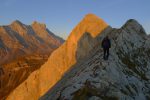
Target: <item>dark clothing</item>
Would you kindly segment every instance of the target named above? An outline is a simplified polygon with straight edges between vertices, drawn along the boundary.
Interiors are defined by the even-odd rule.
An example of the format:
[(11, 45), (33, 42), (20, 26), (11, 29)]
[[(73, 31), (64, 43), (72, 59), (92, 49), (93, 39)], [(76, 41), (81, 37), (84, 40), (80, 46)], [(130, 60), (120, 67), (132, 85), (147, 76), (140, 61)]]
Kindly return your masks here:
[(105, 37), (102, 42), (102, 47), (104, 51), (104, 57), (103, 57), (105, 60), (108, 59), (109, 55), (109, 49), (111, 46), (111, 45), (110, 41), (108, 37)]
[(104, 59), (108, 59), (109, 55), (109, 47), (108, 49), (104, 48), (103, 47), (104, 53), (103, 59), (104, 57)]
[(102, 42), (102, 48), (106, 48), (107, 49), (111, 47), (111, 44), (109, 39), (108, 38), (104, 38)]

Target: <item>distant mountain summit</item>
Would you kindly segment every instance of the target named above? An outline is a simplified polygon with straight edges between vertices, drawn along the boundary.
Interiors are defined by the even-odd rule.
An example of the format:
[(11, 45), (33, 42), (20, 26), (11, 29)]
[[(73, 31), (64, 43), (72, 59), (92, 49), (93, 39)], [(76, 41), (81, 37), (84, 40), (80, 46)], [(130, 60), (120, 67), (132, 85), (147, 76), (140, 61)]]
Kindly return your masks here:
[(28, 33), (28, 29), (26, 25), (25, 25), (21, 22), (18, 20), (16, 20), (12, 22), (8, 27), (13, 30), (13, 31), (17, 33), (21, 36), (23, 36), (27, 34)]
[(37, 22), (33, 22), (35, 23), (31, 26), (30, 25), (26, 25), (17, 20), (13, 22), (10, 25), (6, 26), (0, 26), (0, 50), (1, 54), (0, 55), (0, 60), (1, 58), (0, 64), (2, 64), (6, 62), (8, 62), (15, 59), (15, 58), (20, 57), (25, 55), (29, 55), (36, 52), (39, 53), (47, 53), (51, 51), (59, 46), (63, 43), (63, 39), (59, 38), (56, 36), (51, 32), (47, 29), (45, 24), (41, 24)]
[[(8, 96), (7, 100), (28, 100), (38, 100), (36, 99), (45, 100), (139, 100), (145, 100), (150, 97), (149, 93), (150, 91), (150, 87), (149, 83), (150, 77), (150, 58), (149, 60), (150, 54), (150, 44), (149, 39), (146, 34), (142, 26), (135, 20), (130, 20), (124, 25), (119, 29), (113, 29), (106, 23), (95, 15), (93, 14), (87, 14), (81, 21), (72, 31), (70, 35), (63, 45), (53, 52), (46, 63), (38, 70), (34, 72), (20, 85)], [(103, 60), (103, 51), (101, 47), (101, 42), (103, 38), (108, 35), (109, 35), (112, 44), (112, 48), (110, 50), (110, 56), (107, 62)]]

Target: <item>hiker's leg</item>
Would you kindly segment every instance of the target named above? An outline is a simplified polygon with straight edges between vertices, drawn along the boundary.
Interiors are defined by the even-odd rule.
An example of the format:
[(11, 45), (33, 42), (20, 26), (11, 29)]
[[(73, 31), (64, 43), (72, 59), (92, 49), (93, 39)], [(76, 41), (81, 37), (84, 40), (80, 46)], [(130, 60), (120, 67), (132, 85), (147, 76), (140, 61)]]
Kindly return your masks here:
[(107, 50), (107, 59), (109, 56), (109, 47)]
[(106, 57), (106, 50), (107, 49), (103, 48), (104, 54), (103, 58), (105, 59)]

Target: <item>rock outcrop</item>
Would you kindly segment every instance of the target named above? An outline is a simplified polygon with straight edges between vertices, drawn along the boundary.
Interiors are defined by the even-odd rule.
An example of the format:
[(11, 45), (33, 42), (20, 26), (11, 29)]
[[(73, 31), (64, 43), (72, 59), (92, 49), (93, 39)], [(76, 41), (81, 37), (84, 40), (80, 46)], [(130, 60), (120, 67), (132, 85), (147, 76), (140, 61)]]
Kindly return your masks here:
[[(93, 47), (98, 42), (94, 41), (94, 39), (99, 34), (107, 28), (109, 27), (103, 20), (92, 14), (87, 14), (83, 19), (73, 30), (65, 43), (52, 53), (47, 62), (38, 70), (32, 73), (26, 81), (25, 81), (20, 85), (9, 95), (7, 99), (10, 100), (14, 100), (12, 99), (19, 100), (37, 100), (41, 96), (43, 95), (59, 81), (66, 71), (68, 71), (78, 60), (79, 59), (84, 57)], [(91, 36), (88, 38), (85, 36), (84, 40), (93, 40), (92, 42), (88, 41), (88, 42), (84, 48), (78, 49), (78, 44), (80, 41), (80, 45), (82, 48), (82, 41), (79, 40), (85, 35), (89, 36)], [(80, 54), (76, 53), (79, 52), (80, 52)]]
[(64, 40), (55, 35), (47, 29), (45, 24), (41, 24), (37, 22), (35, 22), (31, 25), (26, 25), (17, 20), (15, 21), (9, 25), (5, 26), (0, 26), (0, 99), (4, 98), (14, 89), (21, 83), (35, 70), (41, 67), (42, 63), (43, 65), (45, 61), (47, 61), (49, 55), (64, 42)]

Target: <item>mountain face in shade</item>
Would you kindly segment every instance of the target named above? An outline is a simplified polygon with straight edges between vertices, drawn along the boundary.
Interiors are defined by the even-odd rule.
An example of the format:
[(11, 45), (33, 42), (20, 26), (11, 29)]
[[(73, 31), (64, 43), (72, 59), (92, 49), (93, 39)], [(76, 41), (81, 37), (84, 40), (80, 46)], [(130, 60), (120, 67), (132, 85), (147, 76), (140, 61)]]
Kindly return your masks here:
[[(63, 45), (53, 52), (46, 63), (39, 69), (35, 71), (7, 97), (7, 100), (35, 100), (39, 99), (42, 100), (146, 100), (150, 100), (150, 58), (150, 45), (149, 38), (146, 34), (143, 28), (137, 21), (133, 19), (129, 20), (119, 29), (115, 29), (106, 24), (103, 20), (92, 14), (87, 14), (83, 19), (73, 30), (68, 38)], [(103, 51), (101, 47), (101, 42), (103, 38), (108, 35), (110, 36), (112, 46), (111, 46), (109, 59), (107, 61), (103, 60)]]
[(46, 61), (47, 61), (49, 55), (65, 41), (59, 37), (55, 35), (47, 29), (45, 24), (40, 24), (42, 23), (35, 22), (31, 25), (26, 25), (17, 20), (15, 21), (9, 25), (5, 26), (0, 26), (0, 99), (4, 98), (14, 89), (22, 82), (35, 70), (41, 67), (42, 64)]
[(41, 24), (37, 22), (32, 25), (26, 25), (17, 20), (10, 25), (6, 26), (0, 26), (0, 61), (1, 59), (0, 64), (2, 64), (8, 62), (16, 58), (24, 55), (29, 54), (29, 55), (36, 52), (37, 53), (47, 53), (51, 51), (61, 45), (63, 41), (62, 39), (58, 39), (58, 37), (56, 36), (46, 28), (46, 25), (42, 24)]
[[(30, 100), (37, 100), (41, 96), (43, 95), (59, 81), (66, 71), (70, 69), (78, 60), (79, 59), (83, 58), (93, 47), (97, 42), (93, 39), (105, 29), (109, 26), (103, 21), (103, 20), (92, 14), (87, 14), (83, 19), (73, 30), (65, 43), (52, 53), (47, 62), (38, 70), (34, 72), (30, 75), (26, 81), (25, 81), (20, 85), (9, 95), (7, 99), (10, 100), (14, 99), (25, 100), (29, 99)], [(80, 40), (84, 35), (88, 35), (84, 38), (87, 42), (87, 43), (83, 48), (78, 49), (78, 45), (80, 41)], [(80, 44), (82, 48), (82, 46), (82, 41)], [(88, 37), (88, 36), (92, 36), (93, 37)], [(91, 40), (89, 41), (86, 40)], [(79, 53), (76, 52), (81, 52)]]

